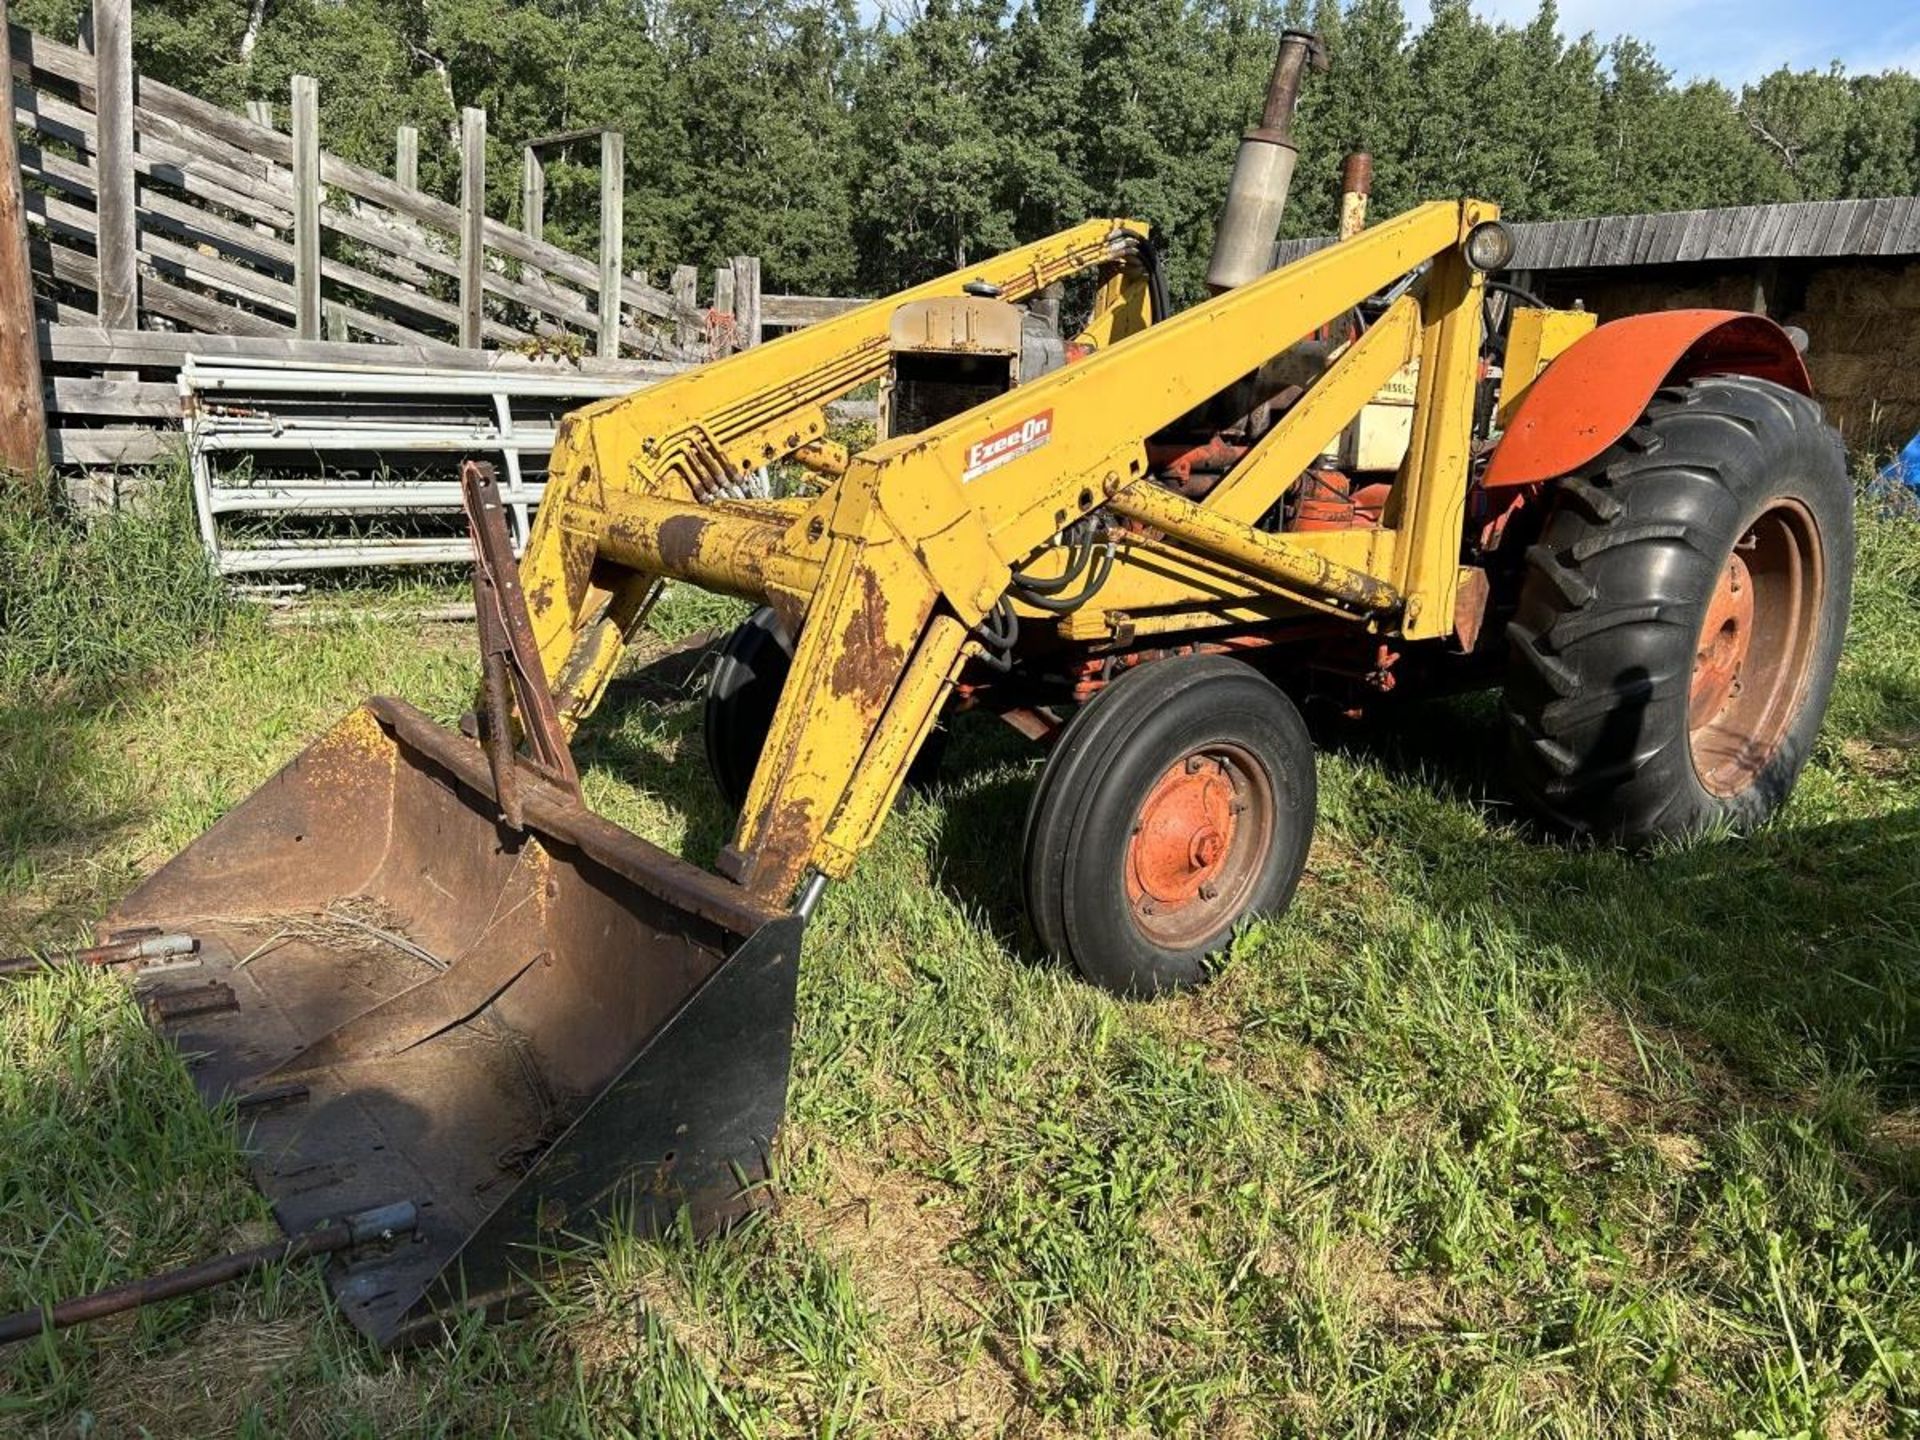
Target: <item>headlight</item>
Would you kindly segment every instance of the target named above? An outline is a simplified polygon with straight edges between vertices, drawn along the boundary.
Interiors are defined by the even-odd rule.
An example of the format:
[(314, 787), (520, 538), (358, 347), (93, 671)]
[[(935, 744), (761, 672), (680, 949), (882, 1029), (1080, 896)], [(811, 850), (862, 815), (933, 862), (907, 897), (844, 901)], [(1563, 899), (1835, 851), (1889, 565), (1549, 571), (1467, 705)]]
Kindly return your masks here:
[(1499, 221), (1486, 221), (1476, 225), (1470, 230), (1463, 247), (1466, 260), (1473, 269), (1485, 273), (1504, 269), (1513, 258), (1515, 242), (1511, 231)]

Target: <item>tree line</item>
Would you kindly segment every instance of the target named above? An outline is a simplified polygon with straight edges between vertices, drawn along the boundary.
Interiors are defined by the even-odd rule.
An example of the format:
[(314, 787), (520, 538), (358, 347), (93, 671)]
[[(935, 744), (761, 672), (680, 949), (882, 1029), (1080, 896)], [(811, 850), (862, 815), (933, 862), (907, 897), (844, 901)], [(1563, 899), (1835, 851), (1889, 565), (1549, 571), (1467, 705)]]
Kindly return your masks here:
[[(1304, 25), (1325, 37), (1332, 69), (1308, 78), (1296, 130), (1302, 153), (1286, 232), (1322, 234), (1333, 227), (1339, 157), (1361, 147), (1374, 155), (1375, 214), (1392, 214), (1421, 199), (1472, 192), (1498, 201), (1515, 220), (1789, 200), (1908, 194), (1920, 189), (1920, 80), (1905, 72), (1778, 71), (1736, 91), (1714, 80), (1679, 81), (1640, 40), (1565, 35), (1551, 0), (1524, 27), (1481, 20), (1464, 0), (1436, 0), (1418, 27), (1393, 0), (901, 0), (868, 20), (852, 0), (136, 0), (134, 49), (142, 73), (235, 107), (253, 97), (284, 107), (292, 73), (320, 79), (323, 144), (369, 167), (390, 170), (397, 124), (420, 127), (422, 185), (450, 198), (457, 192), (457, 108), (488, 109), (490, 214), (517, 214), (520, 143), (539, 134), (603, 124), (625, 131), (627, 260), (659, 277), (670, 266), (758, 253), (770, 290), (822, 294), (882, 292), (1097, 213), (1152, 220), (1167, 247), (1175, 292), (1195, 294), (1238, 136), (1256, 115), (1281, 28)], [(548, 237), (591, 253), (597, 224), (597, 148), (548, 162)], [(14, 20), (62, 39), (76, 34), (86, 0), (15, 0)]]

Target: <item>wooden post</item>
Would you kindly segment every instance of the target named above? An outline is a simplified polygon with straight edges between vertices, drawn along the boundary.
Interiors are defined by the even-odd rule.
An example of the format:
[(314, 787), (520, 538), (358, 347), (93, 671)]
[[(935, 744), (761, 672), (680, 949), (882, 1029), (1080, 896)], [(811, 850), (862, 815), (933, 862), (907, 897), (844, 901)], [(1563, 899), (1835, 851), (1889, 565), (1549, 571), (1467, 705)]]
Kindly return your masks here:
[(730, 267), (716, 267), (714, 274), (714, 310), (720, 314), (729, 318), (734, 318), (735, 290), (735, 273)]
[[(680, 265), (671, 274), (669, 291), (677, 305), (690, 312), (697, 307), (697, 295), (698, 269), (691, 265)], [(680, 348), (687, 349), (696, 344), (700, 336), (700, 328), (692, 319), (682, 317), (675, 320), (675, 341)]]
[(98, 130), (96, 161), (97, 206), (98, 310), (101, 325), (108, 329), (137, 329), (138, 297), (136, 205), (133, 147), (134, 80), (131, 45), (131, 0), (100, 0), (94, 13), (96, 106)]
[(395, 179), (399, 185), (408, 190), (418, 190), (418, 159), (419, 133), (416, 127), (408, 124), (397, 127), (396, 137)]
[(544, 210), (545, 182), (544, 163), (538, 151), (533, 146), (526, 146), (523, 151), (522, 196), (521, 220), (523, 233), (531, 240), (539, 243), (544, 237)]
[(733, 278), (735, 326), (741, 348), (759, 345), (761, 338), (760, 301), (760, 261), (758, 256), (734, 256), (731, 261)]
[[(35, 475), (45, 459), (45, 406), (15, 128), (11, 123), (0, 127), (0, 466), (21, 475)], [(12, 67), (8, 37), (6, 0), (0, 0), (0, 113), (13, 116)]]
[(469, 106), (462, 111), (461, 132), (462, 169), (459, 298), (459, 345), (478, 350), (482, 346), (484, 309), (484, 255), (486, 110)]
[(295, 313), (296, 337), (303, 339), (320, 339), (322, 321), (320, 231), (319, 217), (320, 191), (318, 84), (314, 77), (296, 75), (291, 78), (293, 158), (293, 214)]
[(617, 358), (619, 354), (622, 308), (624, 193), (624, 145), (622, 132), (607, 129), (601, 133), (601, 188), (598, 352), (602, 357)]
[(274, 121), (271, 102), (263, 99), (249, 99), (246, 103), (247, 116), (252, 122), (263, 127), (272, 128)]

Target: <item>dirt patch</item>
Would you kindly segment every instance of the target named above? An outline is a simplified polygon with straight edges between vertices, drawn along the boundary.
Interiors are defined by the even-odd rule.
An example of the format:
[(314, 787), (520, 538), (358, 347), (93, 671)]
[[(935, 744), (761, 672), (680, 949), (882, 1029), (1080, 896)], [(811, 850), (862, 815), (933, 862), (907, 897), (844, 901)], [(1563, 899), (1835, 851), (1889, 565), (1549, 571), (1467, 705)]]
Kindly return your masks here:
[(782, 1215), (812, 1243), (844, 1266), (878, 1318), (886, 1352), (880, 1359), (888, 1379), (886, 1403), (891, 1422), (904, 1432), (949, 1430), (958, 1434), (996, 1433), (1011, 1427), (1022, 1403), (1017, 1379), (990, 1332), (991, 1292), (986, 1282), (949, 1258), (965, 1232), (964, 1213), (938, 1188), (904, 1171), (881, 1169), (843, 1154), (825, 1154), (826, 1180), (813, 1194), (789, 1198)]
[(1357, 1309), (1397, 1335), (1436, 1330), (1444, 1327), (1447, 1311), (1445, 1285), (1434, 1276), (1420, 1272), (1404, 1273), (1394, 1270), (1389, 1256), (1374, 1242), (1354, 1236), (1338, 1243), (1327, 1263), (1331, 1280)]
[(194, 1332), (190, 1342), (168, 1353), (145, 1352), (130, 1342), (100, 1347), (101, 1364), (92, 1388), (96, 1434), (221, 1435), (234, 1433), (251, 1406), (269, 1400), (281, 1376), (294, 1367), (311, 1343), (312, 1319), (295, 1316), (271, 1321), (237, 1313), (213, 1318)]
[(1885, 740), (1869, 740), (1855, 738), (1842, 741), (1841, 750), (1848, 766), (1857, 772), (1876, 779), (1893, 779), (1903, 777), (1907, 772), (1915, 741), (1911, 739)]

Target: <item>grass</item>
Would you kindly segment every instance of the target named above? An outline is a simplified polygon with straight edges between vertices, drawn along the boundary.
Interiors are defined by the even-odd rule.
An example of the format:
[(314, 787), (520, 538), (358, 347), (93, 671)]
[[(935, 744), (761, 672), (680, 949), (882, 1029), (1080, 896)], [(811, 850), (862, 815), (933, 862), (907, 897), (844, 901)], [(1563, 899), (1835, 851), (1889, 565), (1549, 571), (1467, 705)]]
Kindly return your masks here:
[[(852, 881), (829, 892), (809, 934), (780, 1208), (716, 1244), (594, 1235), (526, 1319), (488, 1327), (467, 1320), (425, 1352), (382, 1357), (328, 1316), (318, 1275), (301, 1268), (28, 1345), (0, 1358), (0, 1426), (25, 1434), (1134, 1435), (1876, 1435), (1920, 1432), (1920, 1285), (1916, 1281), (1920, 1042), (1913, 1006), (1920, 939), (1920, 526), (1867, 518), (1852, 637), (1828, 728), (1789, 810), (1754, 838), (1711, 837), (1645, 857), (1541, 843), (1515, 821), (1499, 776), (1497, 716), (1482, 698), (1322, 734), (1322, 814), (1308, 879), (1290, 916), (1247, 932), (1205, 992), (1154, 1005), (1114, 1001), (1039, 958), (1019, 913), (1015, 852), (1036, 758), (1009, 732), (961, 721), (939, 789), (905, 798)], [(472, 672), (467, 629), (355, 623), (277, 630), (250, 612), (139, 609), (85, 638), (35, 634), (0, 663), (12, 689), (0, 766), (0, 949), (81, 939), (89, 921), (367, 690), (400, 692), (445, 719), (463, 707)], [(111, 980), (59, 975), (0, 992), (0, 1309), (100, 1284), (268, 1233), (227, 1128), (195, 1104), (183, 1072)], [(705, 862), (727, 822), (703, 774), (693, 696), (643, 670), (623, 681), (582, 752), (591, 800), (618, 820)], [(727, 621), (726, 607), (678, 595), (659, 623), (671, 635)], [(84, 542), (90, 564), (119, 564), (112, 535)], [(12, 616), (73, 613), (45, 599)]]

